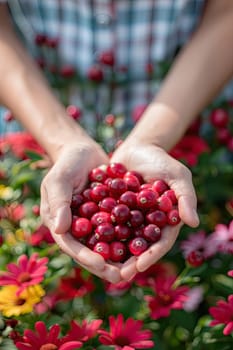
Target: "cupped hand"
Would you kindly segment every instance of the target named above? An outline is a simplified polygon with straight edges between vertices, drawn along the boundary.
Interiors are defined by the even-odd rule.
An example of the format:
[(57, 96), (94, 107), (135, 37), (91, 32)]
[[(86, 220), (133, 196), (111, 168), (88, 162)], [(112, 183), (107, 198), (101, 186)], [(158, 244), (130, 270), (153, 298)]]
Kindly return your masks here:
[(198, 226), (199, 221), (196, 209), (197, 201), (195, 192), (192, 181), (192, 175), (189, 169), (184, 165), (170, 156), (166, 151), (159, 147), (151, 144), (139, 143), (132, 143), (125, 141), (121, 145), (114, 153), (110, 162), (119, 162), (125, 165), (128, 170), (134, 170), (140, 172), (146, 181), (160, 179), (164, 180), (175, 193), (178, 200), (178, 208), (181, 220), (180, 224), (176, 226), (168, 226), (163, 229), (160, 241), (154, 244), (146, 251), (138, 257), (134, 257), (121, 266), (121, 270), (122, 278), (128, 280), (132, 278), (136, 273), (144, 271), (166, 254), (172, 247), (176, 240), (179, 233), (180, 229), (184, 223), (192, 227)]
[(70, 256), (77, 262), (92, 273), (102, 278), (115, 283), (120, 281), (120, 271), (118, 267), (106, 263), (101, 255), (95, 253), (72, 237), (68, 232), (71, 225), (72, 217), (70, 206), (73, 194), (81, 192), (87, 181), (89, 171), (98, 166), (109, 162), (109, 158), (98, 144), (88, 140), (88, 142), (78, 142), (75, 144), (64, 146), (59, 153), (55, 162), (44, 178), (41, 185), (41, 216), (44, 223), (50, 230), (54, 239), (61, 249)]

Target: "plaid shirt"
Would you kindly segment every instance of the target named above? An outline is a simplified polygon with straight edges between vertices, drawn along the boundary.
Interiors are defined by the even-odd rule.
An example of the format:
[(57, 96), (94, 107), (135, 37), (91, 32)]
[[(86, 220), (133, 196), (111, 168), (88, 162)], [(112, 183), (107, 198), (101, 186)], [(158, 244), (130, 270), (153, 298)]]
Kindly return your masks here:
[[(78, 73), (79, 77), (74, 84), (70, 84), (68, 90), (69, 102), (78, 105), (84, 112), (88, 124), (90, 124), (94, 114), (102, 117), (108, 113), (121, 114), (129, 117), (136, 105), (147, 104), (155, 95), (163, 74), (161, 70), (162, 62), (171, 62), (179, 49), (186, 43), (197, 26), (203, 11), (205, 0), (83, 0), (9, 0), (8, 2), (14, 21), (30, 52), (38, 57), (42, 55), (50, 65), (57, 64), (61, 67), (68, 64), (73, 66)], [(89, 69), (98, 62), (99, 54), (107, 50), (114, 53), (115, 62), (113, 67), (106, 66), (102, 67), (104, 75), (102, 83), (91, 87), (87, 77)], [(42, 51), (35, 44), (35, 37), (39, 32), (53, 38), (59, 38), (59, 44), (54, 53)]]

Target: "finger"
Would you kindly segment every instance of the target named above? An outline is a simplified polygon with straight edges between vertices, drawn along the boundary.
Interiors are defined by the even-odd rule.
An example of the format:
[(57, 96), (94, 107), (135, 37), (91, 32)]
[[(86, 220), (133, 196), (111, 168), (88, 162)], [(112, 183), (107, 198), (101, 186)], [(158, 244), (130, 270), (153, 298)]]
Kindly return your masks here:
[(177, 177), (175, 181), (168, 184), (175, 192), (176, 196), (178, 200), (178, 208), (180, 217), (183, 222), (192, 227), (197, 227), (199, 224), (199, 218), (197, 212), (197, 199), (194, 187), (192, 181), (192, 176), (190, 170), (186, 169)]
[(150, 247), (143, 253), (139, 256), (136, 262), (136, 267), (139, 272), (142, 272), (148, 269), (151, 265), (155, 263), (169, 251), (175, 242), (183, 223), (181, 223), (177, 225), (172, 227), (168, 226), (163, 229), (161, 239)]
[(60, 248), (63, 251), (74, 259), (74, 260), (83, 265), (85, 265), (88, 270), (92, 269), (101, 270), (99, 271), (104, 270), (105, 266), (105, 261), (103, 257), (99, 254), (96, 253), (92, 251), (87, 247), (80, 243), (79, 241), (72, 237), (72, 235), (68, 233), (60, 235), (55, 234), (57, 233), (52, 233), (53, 237)]
[(62, 180), (58, 178), (53, 178), (52, 173), (44, 179), (42, 186), (43, 192), (47, 192), (47, 199), (45, 196), (44, 199), (48, 202), (47, 206), (43, 201), (43, 207), (49, 206), (49, 215), (50, 225), (55, 233), (60, 234), (64, 233), (70, 228), (71, 224), (72, 217), (71, 212), (70, 205), (72, 197), (72, 193), (73, 187), (68, 183), (70, 182)]
[(40, 210), (40, 214), (43, 224), (45, 224), (50, 230), (52, 229), (51, 225), (50, 214), (50, 209), (48, 203), (48, 199), (47, 192), (45, 187), (41, 186), (41, 193)]
[(121, 275), (123, 280), (130, 281), (137, 273), (138, 272), (136, 266), (136, 257), (134, 256), (130, 258), (123, 264), (122, 263), (121, 270)]

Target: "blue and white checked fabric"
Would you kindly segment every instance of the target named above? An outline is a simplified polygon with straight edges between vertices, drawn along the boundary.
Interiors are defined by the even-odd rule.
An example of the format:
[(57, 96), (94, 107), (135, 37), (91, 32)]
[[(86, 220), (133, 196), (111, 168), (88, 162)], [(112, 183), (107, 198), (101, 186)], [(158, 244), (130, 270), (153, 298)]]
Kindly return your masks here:
[[(113, 50), (116, 62), (114, 68), (116, 76), (123, 73), (126, 84), (115, 84), (110, 90), (108, 84), (101, 84), (98, 89), (90, 90), (87, 83), (80, 86), (76, 85), (69, 88), (70, 102), (78, 105), (85, 112), (89, 124), (93, 114), (93, 105), (96, 113), (101, 116), (110, 113), (127, 115), (128, 120), (133, 109), (136, 105), (148, 103), (154, 96), (159, 87), (159, 81), (151, 78), (146, 69), (148, 64), (152, 64), (156, 75), (159, 63), (165, 61), (172, 61), (178, 49), (186, 43), (197, 26), (201, 17), (205, 4), (205, 0), (55, 0), (9, 0), (8, 4), (14, 21), (25, 42), (28, 49), (32, 54), (36, 55), (38, 50), (34, 43), (35, 34), (41, 33), (53, 38), (59, 38), (59, 46), (57, 50), (56, 62), (60, 64), (70, 64), (77, 70), (83, 81), (87, 80), (87, 71), (96, 61), (98, 54), (106, 50)], [(122, 72), (122, 67), (127, 67), (126, 71)]]

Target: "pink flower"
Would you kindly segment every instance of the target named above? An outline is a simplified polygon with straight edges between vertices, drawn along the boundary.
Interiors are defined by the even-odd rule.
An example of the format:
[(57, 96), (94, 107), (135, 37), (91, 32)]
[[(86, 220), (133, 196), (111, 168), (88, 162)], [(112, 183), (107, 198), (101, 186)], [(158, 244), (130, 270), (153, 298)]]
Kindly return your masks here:
[(154, 285), (155, 278), (157, 278), (157, 276), (163, 276), (174, 275), (175, 272), (174, 265), (173, 265), (169, 263), (156, 263), (143, 272), (137, 273), (134, 278), (134, 282), (138, 285), (143, 287), (148, 286)]
[(31, 331), (33, 330), (26, 329), (24, 332), (24, 336), (22, 341), (16, 342), (17, 349), (22, 350), (54, 350), (52, 349), (61, 350), (75, 350), (81, 347), (82, 343), (78, 341), (66, 341), (66, 337), (58, 338), (60, 331), (60, 326), (56, 324), (54, 325), (47, 331), (45, 324), (41, 321), (37, 321), (35, 325), (36, 332)]
[[(188, 259), (193, 252), (198, 253), (199, 257), (202, 256), (204, 260), (205, 260), (211, 257), (217, 252), (217, 248), (215, 243), (212, 239), (211, 235), (207, 236), (205, 232), (201, 229), (200, 231), (193, 233), (188, 236), (188, 239), (181, 242), (180, 246), (183, 252), (184, 258)], [(210, 243), (211, 240), (211, 245)]]
[(154, 319), (158, 319), (162, 317), (169, 317), (171, 309), (182, 309), (185, 301), (188, 299), (187, 294), (188, 290), (189, 290), (187, 286), (174, 287), (174, 283), (176, 280), (176, 276), (169, 276), (167, 277), (157, 277), (153, 288), (154, 290), (155, 296), (147, 295), (146, 294), (145, 299), (148, 303), (150, 310), (151, 317)]
[(200, 137), (196, 135), (192, 135), (188, 134), (183, 137), (179, 143), (170, 151), (170, 155), (177, 159), (186, 161), (186, 163), (190, 166), (194, 166), (198, 163), (198, 159), (201, 154), (209, 151), (209, 147), (205, 141), (205, 140)]
[(2, 212), (2, 216), (7, 218), (11, 221), (15, 222), (16, 223), (18, 222), (25, 217), (25, 208), (23, 204), (19, 204), (15, 202), (5, 207)]
[(47, 227), (42, 224), (33, 232), (29, 240), (30, 241), (29, 243), (33, 246), (38, 246), (42, 243), (46, 243), (51, 244), (55, 243), (50, 231)]
[(227, 275), (228, 273), (228, 276), (233, 277), (233, 270), (229, 270), (231, 271), (228, 271)]
[(75, 320), (71, 321), (71, 328), (66, 337), (66, 340), (72, 341), (80, 341), (85, 342), (92, 338), (96, 336), (97, 332), (103, 321), (99, 319), (95, 320), (93, 320), (88, 323), (85, 319), (82, 322), (80, 326)]
[(48, 258), (44, 257), (44, 258), (39, 259), (37, 253), (33, 253), (29, 258), (25, 255), (20, 256), (17, 264), (13, 263), (8, 264), (7, 267), (8, 271), (6, 272), (4, 271), (0, 272), (0, 285), (14, 285), (19, 286), (18, 292), (16, 293), (20, 294), (23, 290), (29, 286), (38, 284), (42, 281), (47, 270), (47, 266)]
[(233, 294), (230, 294), (228, 298), (228, 302), (224, 301), (225, 300), (220, 300), (217, 302), (217, 306), (209, 308), (209, 312), (214, 319), (210, 322), (210, 326), (214, 326), (220, 324), (224, 324), (225, 326), (223, 332), (224, 335), (228, 335), (232, 333), (233, 331)]
[(204, 291), (202, 286), (198, 286), (190, 289), (187, 293), (187, 299), (184, 303), (183, 307), (185, 311), (191, 312), (195, 310), (196, 310), (203, 298), (203, 295)]
[(110, 316), (109, 319), (110, 328), (109, 332), (103, 330), (99, 330), (98, 333), (100, 334), (99, 341), (106, 346), (110, 345), (114, 345), (116, 350), (123, 350), (145, 349), (150, 348), (154, 346), (154, 342), (148, 338), (151, 338), (152, 334), (150, 330), (142, 330), (143, 322), (139, 320), (134, 320), (133, 318), (129, 318), (124, 322), (123, 314), (118, 314), (116, 318), (114, 316)]
[(227, 225), (221, 224), (216, 225), (215, 230), (211, 235), (212, 239), (215, 243), (219, 252), (231, 254), (233, 253), (233, 220), (232, 220), (229, 225), (229, 228)]
[(0, 138), (0, 152), (4, 152), (9, 149), (12, 151), (15, 156), (21, 159), (27, 159), (28, 157), (26, 153), (28, 151), (32, 151), (42, 155), (46, 153), (45, 152), (42, 147), (38, 144), (30, 134), (26, 132), (17, 132), (13, 133), (9, 133), (1, 137)]
[(108, 283), (108, 281), (105, 285), (105, 290), (108, 295), (115, 296), (120, 296), (127, 292), (131, 287), (132, 286), (132, 282), (125, 281), (121, 281), (118, 283)]

